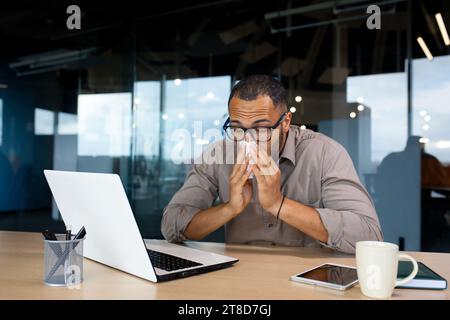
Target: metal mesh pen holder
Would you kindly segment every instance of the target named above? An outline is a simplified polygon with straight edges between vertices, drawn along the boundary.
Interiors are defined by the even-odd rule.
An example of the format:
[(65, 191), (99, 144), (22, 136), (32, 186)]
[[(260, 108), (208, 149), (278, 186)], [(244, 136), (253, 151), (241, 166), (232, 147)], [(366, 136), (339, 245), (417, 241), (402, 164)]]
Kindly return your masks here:
[(44, 240), (44, 262), (45, 266), (44, 270), (44, 281), (46, 285), (53, 286), (64, 286), (71, 287), (80, 285), (83, 280), (83, 247), (84, 239), (72, 240), (65, 240), (65, 235), (57, 235), (57, 240)]

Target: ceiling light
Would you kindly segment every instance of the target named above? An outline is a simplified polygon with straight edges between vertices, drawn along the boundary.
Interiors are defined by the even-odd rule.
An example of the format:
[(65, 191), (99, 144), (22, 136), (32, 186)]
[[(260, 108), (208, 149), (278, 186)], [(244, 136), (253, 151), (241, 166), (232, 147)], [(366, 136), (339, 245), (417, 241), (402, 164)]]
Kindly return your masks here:
[(174, 84), (177, 86), (181, 85), (182, 81), (182, 80), (178, 78), (174, 80)]
[(423, 117), (427, 115), (427, 112), (425, 110), (421, 110), (419, 113), (420, 116)]
[(300, 96), (296, 96), (295, 99), (296, 102), (301, 102), (302, 101), (302, 97)]
[(433, 57), (427, 46), (422, 37), (418, 37), (417, 40), (417, 41), (422, 49), (427, 58), (427, 59), (431, 61), (433, 58)]
[(356, 117), (356, 113), (355, 112), (351, 112), (349, 116), (351, 117), (349, 118), (355, 118)]
[(20, 76), (43, 73), (66, 68), (71, 64), (79, 63), (86, 59), (88, 59), (93, 52), (97, 51), (97, 48), (93, 47), (75, 51), (77, 50), (55, 50), (43, 53), (35, 54), (17, 58), (18, 62), (9, 63), (9, 67), (15, 71), (18, 76)]
[(306, 130), (306, 126), (305, 125), (301, 125), (300, 128), (302, 130)]
[(428, 124), (426, 124), (422, 126), (422, 129), (426, 131), (430, 129), (428, 128), (430, 128)]
[(362, 97), (358, 97), (357, 100), (358, 103), (363, 103), (364, 102), (364, 98)]
[(360, 105), (357, 106), (358, 111), (363, 111), (364, 110), (364, 106), (360, 104)]
[(450, 41), (449, 36), (442, 17), (441, 13), (437, 13), (435, 16), (437, 22), (442, 36), (444, 41), (445, 45), (448, 46), (450, 45)]
[(290, 110), (291, 113), (295, 113), (296, 112), (296, 108), (295, 107), (291, 107)]
[(163, 114), (162, 117), (163, 120), (167, 120), (168, 119), (168, 115), (167, 114)]

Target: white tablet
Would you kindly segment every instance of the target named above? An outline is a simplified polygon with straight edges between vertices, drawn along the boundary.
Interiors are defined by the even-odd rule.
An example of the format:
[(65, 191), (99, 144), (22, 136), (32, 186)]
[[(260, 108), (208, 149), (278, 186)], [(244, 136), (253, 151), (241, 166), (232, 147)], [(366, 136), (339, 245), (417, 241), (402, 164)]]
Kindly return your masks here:
[(339, 290), (345, 290), (353, 286), (358, 282), (357, 271), (355, 267), (348, 266), (336, 264), (326, 263), (311, 269), (307, 270), (299, 274), (291, 276), (292, 281), (300, 282)]

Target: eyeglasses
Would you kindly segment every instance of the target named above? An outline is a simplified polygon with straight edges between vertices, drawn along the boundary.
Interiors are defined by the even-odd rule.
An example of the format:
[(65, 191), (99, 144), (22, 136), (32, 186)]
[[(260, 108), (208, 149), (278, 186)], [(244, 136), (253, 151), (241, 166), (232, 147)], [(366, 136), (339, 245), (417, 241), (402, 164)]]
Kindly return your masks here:
[(246, 133), (250, 134), (252, 139), (258, 142), (266, 142), (271, 140), (272, 130), (276, 129), (284, 119), (287, 113), (288, 112), (284, 112), (281, 116), (276, 123), (272, 126), (260, 126), (252, 128), (245, 128), (229, 125), (230, 121), (230, 118), (227, 119), (223, 126), (223, 130), (225, 133), (228, 139), (237, 142), (244, 140)]

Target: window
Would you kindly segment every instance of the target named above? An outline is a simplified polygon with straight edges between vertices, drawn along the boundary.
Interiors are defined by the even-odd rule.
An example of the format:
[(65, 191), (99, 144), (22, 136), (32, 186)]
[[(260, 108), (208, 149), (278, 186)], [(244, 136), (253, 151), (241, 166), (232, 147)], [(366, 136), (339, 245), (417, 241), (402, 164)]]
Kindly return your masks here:
[(450, 96), (450, 74), (448, 71), (450, 67), (450, 55), (433, 58), (431, 62), (426, 59), (413, 59), (413, 133), (422, 137), (422, 141), (425, 142), (425, 151), (435, 156), (443, 163), (450, 163), (450, 132), (449, 128), (450, 118), (450, 110), (449, 106)]
[[(180, 84), (173, 81), (166, 81), (166, 100), (164, 106), (164, 111), (161, 117), (165, 134), (163, 145), (163, 159), (175, 159), (178, 161), (188, 161), (198, 157), (208, 144), (222, 138), (221, 133), (221, 126), (225, 120), (227, 115), (227, 105), (229, 93), (231, 89), (231, 76), (220, 76), (214, 77), (183, 79)], [(180, 129), (187, 133), (184, 139), (179, 139), (178, 133), (181, 132)]]
[(138, 156), (155, 157), (159, 156), (159, 145), (160, 123), (160, 106), (161, 81), (141, 81), (135, 83), (134, 100), (134, 118), (135, 148), (135, 155)]
[(54, 125), (55, 115), (53, 111), (48, 110), (44, 109), (36, 108), (35, 110), (34, 127), (34, 131), (35, 135), (53, 135), (54, 133)]
[(82, 94), (78, 96), (78, 128), (79, 132), (78, 147), (78, 155), (85, 156), (130, 156), (131, 121), (131, 93), (125, 93), (87, 94)]
[(68, 113), (60, 112), (58, 114), (58, 134), (61, 135), (76, 135), (78, 132), (78, 130), (77, 115)]
[(347, 103), (359, 103), (365, 108), (370, 108), (371, 120), (371, 160), (373, 164), (378, 164), (390, 153), (394, 151), (400, 151), (404, 149), (407, 138), (407, 98), (406, 73), (387, 73), (381, 74), (347, 77)]

